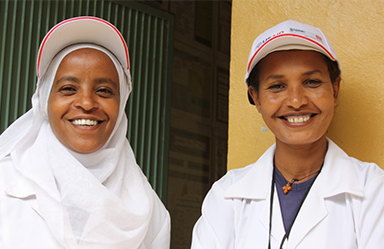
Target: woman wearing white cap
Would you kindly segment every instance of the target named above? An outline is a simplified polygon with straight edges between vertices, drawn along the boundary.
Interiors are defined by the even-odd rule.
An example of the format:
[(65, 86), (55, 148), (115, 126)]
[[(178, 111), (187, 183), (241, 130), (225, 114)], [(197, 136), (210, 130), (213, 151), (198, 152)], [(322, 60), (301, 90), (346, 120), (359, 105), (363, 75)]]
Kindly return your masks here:
[(131, 88), (128, 51), (123, 38), (118, 30), (111, 24), (101, 19), (93, 17), (77, 17), (59, 23), (48, 32), (41, 44), (38, 54), (37, 69), (38, 81), (36, 91), (32, 98), (32, 109), (13, 123), (0, 137), (0, 248), (5, 249), (26, 249), (83, 248), (96, 249), (169, 248), (170, 238), (170, 219), (168, 213), (136, 163), (133, 152), (126, 138), (127, 118), (124, 110)]
[(250, 52), (245, 80), (248, 87), (248, 98), (255, 106), (274, 135), (276, 143), (272, 146), (254, 163), (244, 168), (229, 171), (224, 177), (215, 183), (205, 199), (202, 208), (202, 215), (194, 227), (192, 245), (192, 249), (207, 248), (299, 248), (303, 249), (314, 248), (338, 249), (343, 248), (377, 249), (384, 247), (384, 172), (376, 164), (362, 162), (350, 157), (326, 136), (337, 102), (340, 85), (340, 66), (334, 50), (324, 34), (317, 28), (290, 20), (279, 24), (261, 34), (255, 41)]

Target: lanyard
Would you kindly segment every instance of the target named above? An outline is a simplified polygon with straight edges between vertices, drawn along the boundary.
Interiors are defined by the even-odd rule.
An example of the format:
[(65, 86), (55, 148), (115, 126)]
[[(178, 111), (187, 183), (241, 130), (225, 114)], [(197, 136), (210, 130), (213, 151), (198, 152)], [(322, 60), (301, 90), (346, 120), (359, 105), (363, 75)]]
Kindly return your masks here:
[[(279, 247), (279, 249), (282, 249), (282, 247), (286, 239), (288, 239), (290, 233), (296, 219), (305, 200), (313, 184), (320, 173), (323, 165), (322, 165), (319, 171), (312, 182), (304, 196), (302, 201), (301, 202), (298, 210), (293, 220), (292, 224), (283, 237)], [(272, 181), (271, 186), (270, 204), (270, 208), (269, 227), (269, 234), (268, 249), (272, 248), (271, 247), (270, 245), (271, 241), (272, 219), (273, 207), (273, 202), (275, 186), (275, 171), (273, 167)]]

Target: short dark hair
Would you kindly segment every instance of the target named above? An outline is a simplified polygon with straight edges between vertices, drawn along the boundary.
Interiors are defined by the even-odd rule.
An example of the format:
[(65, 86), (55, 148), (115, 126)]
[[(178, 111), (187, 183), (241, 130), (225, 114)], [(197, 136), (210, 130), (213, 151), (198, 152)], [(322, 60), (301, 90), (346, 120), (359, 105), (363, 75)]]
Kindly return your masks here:
[[(330, 74), (330, 78), (332, 83), (336, 83), (335, 82), (339, 76), (340, 78), (341, 71), (336, 61), (333, 61), (326, 56), (322, 54), (324, 58), (327, 65), (329, 74)], [(261, 59), (255, 66), (252, 70), (247, 80), (248, 86), (252, 86), (258, 93), (259, 89), (259, 85), (260, 63)]]

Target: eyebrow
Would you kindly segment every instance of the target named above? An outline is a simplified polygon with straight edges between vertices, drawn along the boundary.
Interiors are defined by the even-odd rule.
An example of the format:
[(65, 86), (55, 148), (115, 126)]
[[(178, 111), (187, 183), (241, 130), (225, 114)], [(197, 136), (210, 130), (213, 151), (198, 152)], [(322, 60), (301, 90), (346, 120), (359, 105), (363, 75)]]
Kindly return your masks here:
[(309, 71), (308, 71), (302, 74), (305, 75), (311, 75), (317, 73), (323, 73), (323, 72), (317, 69)]
[[(79, 83), (80, 81), (80, 79), (76, 77), (70, 76), (63, 76), (63, 77), (59, 79), (54, 83), (57, 84), (63, 81), (71, 81), (69, 82)], [(109, 78), (97, 78), (96, 77), (95, 82), (100, 84), (101, 83), (109, 83), (113, 85), (117, 88), (118, 88), (118, 84), (111, 79)]]
[(117, 88), (118, 88), (118, 84), (111, 79), (109, 78), (97, 78), (95, 81), (95, 82), (100, 83), (109, 83), (113, 85)]
[(56, 84), (57, 84), (63, 81), (69, 81), (74, 82), (76, 83), (80, 81), (78, 78), (71, 76), (64, 76), (62, 77), (53, 83)]
[[(302, 75), (307, 75), (305, 76), (311, 75), (317, 73), (324, 73), (321, 71), (316, 69), (314, 70), (308, 71), (303, 73)], [(276, 74), (275, 75), (271, 75), (266, 78), (266, 80), (271, 79), (279, 79), (284, 78), (284, 75)]]

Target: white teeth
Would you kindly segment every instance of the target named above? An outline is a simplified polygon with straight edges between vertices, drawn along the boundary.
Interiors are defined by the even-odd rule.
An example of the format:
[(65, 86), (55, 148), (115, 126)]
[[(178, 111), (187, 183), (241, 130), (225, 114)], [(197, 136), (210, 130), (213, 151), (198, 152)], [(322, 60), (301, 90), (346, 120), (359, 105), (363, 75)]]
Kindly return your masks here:
[(99, 122), (95, 120), (83, 119), (75, 119), (77, 120), (73, 120), (72, 123), (75, 125), (90, 126), (97, 125), (98, 123)]
[(287, 117), (287, 119), (289, 123), (302, 123), (308, 121), (310, 119), (310, 115), (306, 115), (308, 116), (292, 117)]

